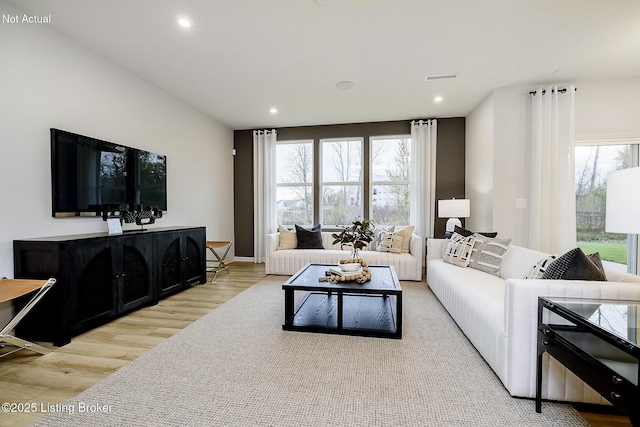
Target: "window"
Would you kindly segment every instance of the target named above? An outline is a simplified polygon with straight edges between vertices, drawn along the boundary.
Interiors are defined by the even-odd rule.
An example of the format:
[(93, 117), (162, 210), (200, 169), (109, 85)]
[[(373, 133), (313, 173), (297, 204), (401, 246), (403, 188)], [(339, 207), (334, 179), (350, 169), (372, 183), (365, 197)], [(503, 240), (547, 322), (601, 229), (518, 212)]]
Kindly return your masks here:
[(276, 212), (278, 224), (293, 226), (294, 224), (305, 225), (313, 225), (313, 140), (304, 141), (276, 142), (276, 193), (277, 205)]
[(371, 173), (371, 219), (376, 226), (391, 225), (409, 225), (410, 203), (411, 151), (411, 138), (406, 135), (401, 137), (381, 137), (371, 138), (370, 145)]
[(575, 151), (576, 195), (576, 221), (578, 246), (587, 254), (599, 252), (602, 260), (609, 263), (609, 267), (616, 267), (633, 273), (637, 272), (637, 237), (605, 232), (606, 216), (606, 186), (607, 174), (613, 171), (638, 165), (638, 144), (620, 143), (620, 141), (613, 141), (606, 143), (600, 141), (596, 143), (585, 142), (577, 144)]
[(321, 165), (320, 192), (321, 196), (321, 223), (327, 226), (341, 226), (348, 225), (355, 221), (363, 218), (363, 138), (351, 138), (349, 139), (320, 139)]

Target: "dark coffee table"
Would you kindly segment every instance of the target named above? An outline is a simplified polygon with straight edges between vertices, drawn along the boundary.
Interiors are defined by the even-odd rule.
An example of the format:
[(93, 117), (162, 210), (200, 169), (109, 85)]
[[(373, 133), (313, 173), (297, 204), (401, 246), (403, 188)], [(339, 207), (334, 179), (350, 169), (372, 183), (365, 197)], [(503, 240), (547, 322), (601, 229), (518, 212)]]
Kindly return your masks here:
[[(319, 277), (324, 277), (327, 270), (337, 265), (315, 264), (308, 264), (284, 283), (282, 287), (285, 292), (285, 320), (282, 326), (284, 330), (314, 332), (379, 337), (400, 339), (402, 335), (402, 289), (393, 266), (369, 266), (372, 276), (371, 280), (363, 284), (352, 282), (343, 282), (331, 283), (327, 281), (319, 281)], [(295, 291), (308, 291), (294, 308)]]

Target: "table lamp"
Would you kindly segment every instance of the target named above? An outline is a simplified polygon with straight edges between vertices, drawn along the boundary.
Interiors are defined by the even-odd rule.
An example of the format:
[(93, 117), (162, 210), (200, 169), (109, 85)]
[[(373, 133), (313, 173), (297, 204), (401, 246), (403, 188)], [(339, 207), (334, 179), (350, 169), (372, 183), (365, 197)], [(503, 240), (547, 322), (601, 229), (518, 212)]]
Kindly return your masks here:
[(640, 167), (635, 167), (615, 171), (608, 174), (606, 196), (606, 232), (630, 234), (640, 234), (640, 193), (638, 189), (640, 186)]
[(454, 199), (447, 200), (438, 200), (438, 216), (441, 218), (449, 218), (446, 224), (446, 232), (450, 233), (454, 231), (456, 225), (462, 228), (462, 224), (459, 218), (463, 217), (465, 218), (470, 216), (470, 199)]

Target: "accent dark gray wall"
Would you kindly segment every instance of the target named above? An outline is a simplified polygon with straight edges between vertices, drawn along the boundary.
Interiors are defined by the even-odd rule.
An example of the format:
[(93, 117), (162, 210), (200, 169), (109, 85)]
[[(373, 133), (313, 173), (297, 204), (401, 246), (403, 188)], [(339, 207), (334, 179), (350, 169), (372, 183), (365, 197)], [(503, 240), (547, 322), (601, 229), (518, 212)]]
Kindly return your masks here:
[[(253, 257), (253, 130), (235, 130), (234, 135), (234, 146), (236, 153), (234, 160), (234, 191), (235, 255), (241, 257)], [(438, 120), (438, 136), (436, 177), (436, 198), (463, 198), (465, 189), (465, 118), (446, 118)], [(279, 140), (294, 140), (311, 139), (315, 141), (326, 138), (363, 137), (366, 143), (370, 137), (393, 135), (407, 135), (411, 133), (409, 120), (398, 121), (283, 128), (277, 129)], [(435, 236), (441, 236), (444, 232), (446, 219), (437, 219), (435, 226)], [(364, 165), (365, 186), (368, 186), (368, 164)], [(366, 212), (369, 207), (364, 206)]]

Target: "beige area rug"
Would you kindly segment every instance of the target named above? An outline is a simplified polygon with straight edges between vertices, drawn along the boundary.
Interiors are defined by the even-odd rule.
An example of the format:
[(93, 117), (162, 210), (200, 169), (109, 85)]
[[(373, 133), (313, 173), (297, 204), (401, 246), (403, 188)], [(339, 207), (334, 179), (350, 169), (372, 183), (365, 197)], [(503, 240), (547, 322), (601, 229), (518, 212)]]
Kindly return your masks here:
[(428, 426), (584, 426), (588, 425), (570, 405), (543, 403), (543, 414), (536, 414), (533, 400), (512, 398), (424, 283), (402, 282), (404, 293), (403, 340), (397, 340), (282, 331), (283, 301), (282, 281), (269, 278), (250, 288), (70, 401), (61, 413), (50, 413), (34, 425), (41, 426)]

